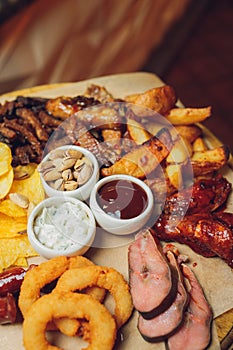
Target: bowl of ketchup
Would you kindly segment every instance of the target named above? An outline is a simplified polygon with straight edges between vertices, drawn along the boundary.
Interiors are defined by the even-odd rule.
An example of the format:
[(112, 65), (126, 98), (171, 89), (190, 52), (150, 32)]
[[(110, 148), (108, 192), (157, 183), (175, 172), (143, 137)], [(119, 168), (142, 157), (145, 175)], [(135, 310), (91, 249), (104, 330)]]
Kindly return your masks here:
[(91, 193), (90, 200), (90, 207), (98, 224), (105, 230), (113, 234), (122, 235), (133, 233), (142, 228), (150, 218), (153, 208), (154, 201), (152, 192), (148, 186), (142, 181), (132, 176), (122, 174), (118, 174), (106, 177), (97, 182)]

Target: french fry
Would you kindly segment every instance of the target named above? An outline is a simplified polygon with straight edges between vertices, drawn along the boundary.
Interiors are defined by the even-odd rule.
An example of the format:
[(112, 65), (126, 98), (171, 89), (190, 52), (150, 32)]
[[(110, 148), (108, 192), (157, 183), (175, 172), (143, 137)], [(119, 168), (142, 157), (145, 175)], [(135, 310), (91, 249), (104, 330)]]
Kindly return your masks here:
[(163, 129), (158, 137), (154, 136), (148, 141), (138, 146), (130, 152), (123, 156), (120, 160), (116, 162), (111, 166), (107, 168), (102, 168), (101, 172), (103, 176), (107, 176), (115, 174), (127, 174), (139, 178), (143, 179), (154, 170), (155, 170), (162, 160), (166, 158), (172, 146), (171, 136), (167, 129)]
[(220, 146), (216, 148), (203, 151), (199, 152), (194, 152), (193, 156), (192, 157), (191, 162), (193, 169), (194, 176), (197, 176), (207, 174), (213, 171), (219, 170), (221, 168), (228, 162), (230, 154), (228, 147), (224, 145), (225, 146)]
[(128, 119), (127, 122), (127, 130), (130, 138), (138, 145), (139, 145), (149, 140), (153, 135), (144, 128), (144, 126), (135, 120), (133, 119)]
[(162, 114), (162, 115), (166, 113), (172, 108), (173, 108), (176, 102), (176, 95), (174, 90), (171, 86), (167, 85), (162, 86), (154, 88), (146, 91), (142, 93), (130, 95), (125, 97), (125, 101), (141, 106), (147, 108), (152, 109), (152, 110)]
[(167, 115), (166, 116), (167, 120), (173, 124), (174, 125), (188, 125), (193, 124), (204, 121), (205, 120), (211, 115), (211, 107), (207, 107), (203, 108), (176, 108), (170, 109)]
[(204, 137), (198, 137), (193, 143), (193, 152), (199, 152), (206, 151), (208, 148), (203, 138)]

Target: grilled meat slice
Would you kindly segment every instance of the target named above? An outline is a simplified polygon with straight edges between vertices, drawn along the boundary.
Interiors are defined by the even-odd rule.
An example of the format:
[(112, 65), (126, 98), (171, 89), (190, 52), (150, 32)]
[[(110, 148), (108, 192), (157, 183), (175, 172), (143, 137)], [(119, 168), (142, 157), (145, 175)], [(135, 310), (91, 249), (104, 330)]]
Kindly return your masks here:
[(173, 302), (169, 308), (154, 318), (147, 320), (140, 315), (138, 321), (138, 328), (140, 332), (144, 339), (150, 342), (155, 342), (163, 340), (175, 332), (180, 325), (183, 319), (183, 314), (185, 309), (187, 305), (188, 299), (187, 293), (185, 287), (183, 283), (183, 277), (180, 268), (172, 251), (167, 250), (167, 257), (171, 265), (177, 271), (178, 277), (178, 286), (176, 296)]
[(49, 137), (49, 136), (47, 132), (41, 123), (38, 119), (35, 113), (31, 110), (27, 108), (18, 108), (16, 112), (16, 115), (20, 117), (24, 120), (26, 124), (29, 124), (35, 132), (36, 136), (37, 136), (38, 140), (43, 141), (47, 141)]
[(202, 212), (206, 212), (213, 211), (217, 209), (225, 203), (228, 197), (232, 187), (230, 182), (220, 174), (219, 174), (212, 178), (202, 179), (195, 181), (193, 185), (172, 195), (168, 197), (165, 203), (164, 210), (165, 215), (174, 215), (179, 216), (182, 218), (185, 214), (189, 215)]
[(212, 311), (205, 297), (202, 289), (199, 283), (191, 269), (187, 266), (183, 264), (182, 266), (183, 274), (187, 278), (191, 288), (189, 292), (190, 298), (188, 308), (185, 314), (184, 322), (181, 328), (168, 339), (168, 346), (169, 350), (178, 350), (182, 349), (189, 350), (196, 350), (205, 349), (208, 345), (210, 341), (211, 335), (210, 331), (210, 327), (212, 320)]
[(222, 217), (209, 213), (202, 213), (200, 214), (187, 215), (180, 221), (166, 215), (162, 214), (154, 225), (155, 235), (159, 239), (167, 241), (174, 241), (186, 244), (197, 253), (205, 257), (210, 257), (217, 256), (224, 260), (230, 267), (233, 267), (233, 230), (228, 224), (232, 219), (233, 214), (227, 213), (228, 223), (222, 219), (224, 215)]
[(149, 229), (145, 229), (140, 231), (135, 237), (135, 241), (130, 244), (128, 253), (129, 269), (129, 282), (134, 306), (141, 314), (145, 319), (150, 319), (164, 311), (170, 306), (174, 299), (177, 291), (177, 273), (171, 269), (159, 243), (157, 240), (155, 241)]

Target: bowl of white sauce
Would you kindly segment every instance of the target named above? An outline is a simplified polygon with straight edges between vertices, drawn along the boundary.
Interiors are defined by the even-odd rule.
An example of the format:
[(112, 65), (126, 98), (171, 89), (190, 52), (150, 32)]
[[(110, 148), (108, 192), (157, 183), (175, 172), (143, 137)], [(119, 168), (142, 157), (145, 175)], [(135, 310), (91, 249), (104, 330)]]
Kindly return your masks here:
[(89, 207), (83, 201), (70, 197), (62, 197), (51, 197), (46, 199), (36, 206), (30, 215), (28, 221), (27, 229), (28, 233), (28, 239), (35, 250), (42, 256), (48, 259), (61, 255), (66, 256), (83, 255), (91, 246), (94, 240), (96, 231), (96, 226), (95, 219)]

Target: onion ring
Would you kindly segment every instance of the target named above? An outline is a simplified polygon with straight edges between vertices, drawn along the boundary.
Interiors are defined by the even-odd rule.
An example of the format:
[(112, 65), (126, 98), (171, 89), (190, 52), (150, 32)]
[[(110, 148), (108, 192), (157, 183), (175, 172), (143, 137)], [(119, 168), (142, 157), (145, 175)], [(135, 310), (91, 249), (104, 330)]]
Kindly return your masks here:
[(61, 294), (51, 293), (40, 298), (30, 307), (23, 322), (23, 340), (25, 349), (28, 350), (34, 349), (41, 350), (60, 350), (59, 347), (50, 345), (45, 336), (46, 326), (48, 322), (55, 318), (71, 317), (71, 319), (80, 318), (84, 318), (89, 321), (90, 329), (90, 345), (84, 349), (89, 350), (99, 349), (104, 350), (111, 350), (114, 345), (116, 337), (116, 324), (110, 312), (100, 303), (92, 297), (88, 295), (75, 293), (69, 293)]
[(112, 295), (114, 299), (115, 303), (114, 317), (116, 321), (117, 327), (118, 329), (128, 320), (132, 313), (133, 309), (132, 299), (130, 294), (129, 287), (122, 274), (112, 268), (97, 266), (92, 266), (75, 269), (68, 270), (60, 277), (56, 286), (52, 292), (53, 293), (73, 292), (77, 290), (82, 290), (88, 287), (96, 286), (107, 289)]
[[(47, 284), (55, 280), (61, 276), (65, 271), (71, 268), (76, 268), (93, 265), (95, 264), (88, 259), (82, 256), (77, 256), (68, 258), (64, 256), (57, 257), (41, 263), (41, 264), (30, 270), (25, 274), (23, 282), (21, 286), (18, 305), (22, 313), (23, 317), (25, 317), (32, 304), (38, 299), (40, 298), (40, 292), (43, 287)], [(76, 334), (80, 324), (77, 320), (73, 320), (67, 319), (67, 323), (65, 319), (63, 319), (54, 322), (59, 329), (65, 334), (70, 336)], [(105, 295), (105, 289), (95, 288), (90, 288), (84, 292), (91, 295), (102, 303)], [(55, 329), (54, 324), (50, 323), (48, 329)]]

